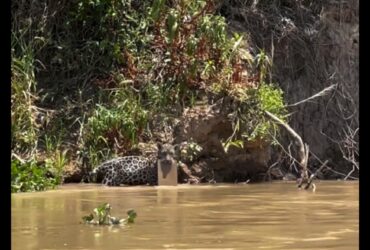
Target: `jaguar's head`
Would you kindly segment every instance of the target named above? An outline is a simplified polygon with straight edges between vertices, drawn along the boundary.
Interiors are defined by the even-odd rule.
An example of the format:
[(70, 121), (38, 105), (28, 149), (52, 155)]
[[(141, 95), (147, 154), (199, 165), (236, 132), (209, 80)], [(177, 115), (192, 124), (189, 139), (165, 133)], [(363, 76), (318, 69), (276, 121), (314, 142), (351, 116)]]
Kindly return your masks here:
[(177, 162), (176, 158), (178, 151), (178, 145), (173, 145), (166, 143), (167, 144), (162, 144), (158, 143), (157, 145), (158, 149), (158, 157), (157, 155), (158, 161), (158, 166), (160, 166), (162, 171), (162, 175), (165, 179), (172, 167), (177, 167)]

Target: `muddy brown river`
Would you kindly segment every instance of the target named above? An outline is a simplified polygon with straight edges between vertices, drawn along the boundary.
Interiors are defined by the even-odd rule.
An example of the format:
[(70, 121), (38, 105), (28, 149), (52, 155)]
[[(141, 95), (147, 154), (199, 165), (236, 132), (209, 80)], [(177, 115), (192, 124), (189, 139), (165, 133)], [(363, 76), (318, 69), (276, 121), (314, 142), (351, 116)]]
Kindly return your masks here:
[[(97, 185), (65, 185), (56, 190), (37, 193), (12, 194), (11, 238), (13, 250), (80, 249), (191, 249), (195, 250), (216, 249), (230, 250), (235, 249), (278, 249), (353, 250), (359, 248), (359, 182), (328, 182), (316, 182), (317, 188), (316, 193), (296, 189), (295, 183), (272, 183), (237, 185), (180, 185), (176, 187), (120, 187), (110, 188)], [(88, 214), (96, 207), (105, 202), (111, 203), (113, 216), (126, 217), (126, 211), (131, 208), (135, 209), (138, 215), (134, 224), (126, 227), (116, 226), (97, 226), (81, 224), (81, 217)]]

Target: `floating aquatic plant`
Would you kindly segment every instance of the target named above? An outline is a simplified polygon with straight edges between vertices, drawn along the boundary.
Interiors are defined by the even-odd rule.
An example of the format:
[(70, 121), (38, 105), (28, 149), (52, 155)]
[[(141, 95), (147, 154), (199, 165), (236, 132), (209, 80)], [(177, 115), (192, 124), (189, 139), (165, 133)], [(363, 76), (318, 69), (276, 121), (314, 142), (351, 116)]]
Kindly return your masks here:
[(125, 225), (130, 223), (134, 223), (135, 218), (137, 217), (137, 212), (136, 214), (135, 210), (131, 209), (127, 211), (127, 215), (128, 215), (126, 219), (119, 219), (121, 218), (111, 216), (110, 212), (112, 208), (109, 203), (105, 203), (100, 206), (94, 209), (93, 212), (86, 216), (83, 216), (82, 219), (85, 224), (102, 225)]

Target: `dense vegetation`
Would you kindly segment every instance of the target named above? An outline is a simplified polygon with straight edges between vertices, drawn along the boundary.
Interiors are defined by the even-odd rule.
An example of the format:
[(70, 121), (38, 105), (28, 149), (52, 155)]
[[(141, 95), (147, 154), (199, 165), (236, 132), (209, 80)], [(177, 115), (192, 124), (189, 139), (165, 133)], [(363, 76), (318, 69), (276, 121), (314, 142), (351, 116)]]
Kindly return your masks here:
[(285, 113), (282, 91), (269, 81), (271, 62), (262, 49), (254, 55), (244, 48), (247, 43), (241, 34), (229, 34), (225, 18), (217, 14), (215, 2), (208, 0), (147, 1), (115, 0), (34, 1), (30, 3), (18, 0), (12, 2), (12, 93), (11, 97), (12, 141), (12, 192), (39, 190), (53, 187), (63, 182), (63, 169), (69, 164), (90, 168), (111, 157), (128, 154), (138, 142), (155, 140), (151, 132), (153, 119), (157, 113), (172, 116), (180, 116), (184, 108), (191, 107), (202, 101), (211, 103), (227, 96), (235, 102), (231, 117), (235, 131), (224, 144), (226, 150), (231, 145), (238, 146), (241, 139), (271, 141), (277, 129), (264, 115), (265, 109), (284, 119)]

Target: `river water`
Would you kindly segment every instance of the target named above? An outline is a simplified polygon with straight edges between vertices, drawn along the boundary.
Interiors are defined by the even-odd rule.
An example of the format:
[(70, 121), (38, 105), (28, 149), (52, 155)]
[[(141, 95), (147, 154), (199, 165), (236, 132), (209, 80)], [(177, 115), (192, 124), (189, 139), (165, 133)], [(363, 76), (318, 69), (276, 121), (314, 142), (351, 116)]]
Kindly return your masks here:
[[(176, 187), (105, 187), (97, 185), (83, 184), (62, 186), (57, 190), (35, 193), (12, 194), (12, 230), (12, 250), (43, 249), (192, 249), (222, 249), (226, 250), (237, 249), (280, 249), (351, 250), (359, 248), (359, 182), (327, 182), (316, 182), (317, 192), (298, 190), (294, 183), (272, 183), (237, 185), (180, 185)], [(105, 202), (111, 203), (112, 208), (111, 215), (125, 218), (127, 209), (134, 208), (138, 215), (134, 224), (126, 227), (116, 226), (97, 226), (81, 224), (81, 217), (90, 213), (93, 209)]]

